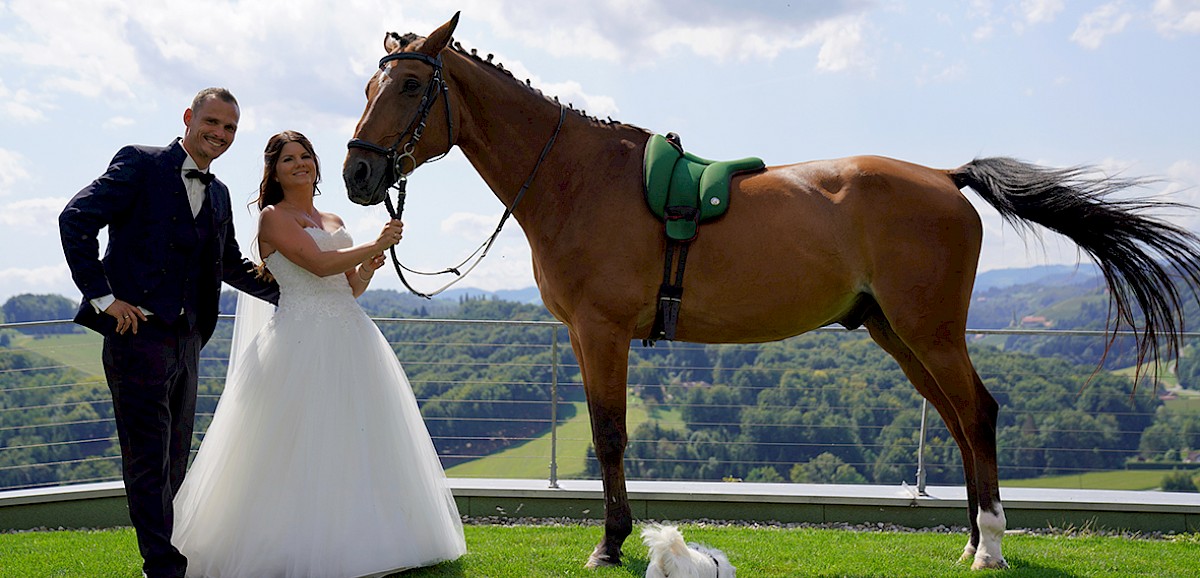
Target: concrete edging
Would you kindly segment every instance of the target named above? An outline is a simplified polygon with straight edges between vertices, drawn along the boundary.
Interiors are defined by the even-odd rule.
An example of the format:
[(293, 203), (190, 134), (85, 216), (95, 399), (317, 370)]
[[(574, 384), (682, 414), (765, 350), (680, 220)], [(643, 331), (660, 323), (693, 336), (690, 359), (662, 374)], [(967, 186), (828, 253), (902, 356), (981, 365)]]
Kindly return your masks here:
[[(633, 481), (626, 486), (635, 519), (674, 520), (702, 519), (794, 523), (885, 523), (917, 528), (966, 525), (967, 521), (965, 488), (943, 486), (929, 487), (925, 496), (906, 486)], [(1009, 529), (1080, 528), (1163, 533), (1200, 532), (1200, 494), (1128, 491), (1001, 488)], [(555, 489), (544, 480), (478, 479), (455, 478), (448, 481), (462, 515), (473, 517), (599, 519), (603, 516), (602, 486), (598, 480), (562, 480)], [(130, 525), (122, 482), (98, 483), (0, 492), (0, 532), (45, 528), (98, 528)]]

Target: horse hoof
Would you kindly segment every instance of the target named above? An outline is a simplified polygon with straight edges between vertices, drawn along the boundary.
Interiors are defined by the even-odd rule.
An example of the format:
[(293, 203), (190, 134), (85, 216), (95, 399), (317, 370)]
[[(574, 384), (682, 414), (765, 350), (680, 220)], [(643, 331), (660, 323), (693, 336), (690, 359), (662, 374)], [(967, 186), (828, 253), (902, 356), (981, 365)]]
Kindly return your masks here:
[(989, 569), (1008, 569), (1009, 567), (1008, 563), (1001, 557), (983, 556), (981, 557), (977, 557), (971, 567), (972, 570)]
[(585, 568), (592, 569), (600, 567), (621, 566), (619, 558), (614, 559), (607, 554), (601, 553), (601, 547), (599, 545), (589, 557), (588, 561), (585, 566)]
[(610, 561), (607, 557), (593, 555), (589, 557), (588, 561), (584, 568), (593, 569), (601, 567), (620, 566), (619, 562)]
[(967, 545), (959, 559), (960, 563), (968, 562), (972, 562), (974, 559), (976, 551), (975, 546)]

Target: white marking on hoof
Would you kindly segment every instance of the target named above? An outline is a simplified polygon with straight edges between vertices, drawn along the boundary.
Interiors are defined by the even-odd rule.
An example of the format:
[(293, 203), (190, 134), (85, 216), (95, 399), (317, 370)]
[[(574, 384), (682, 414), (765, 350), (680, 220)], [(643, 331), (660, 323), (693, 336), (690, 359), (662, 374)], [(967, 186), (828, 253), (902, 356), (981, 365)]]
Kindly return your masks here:
[(619, 564), (611, 562), (608, 557), (600, 554), (600, 547), (599, 544), (589, 557), (588, 561), (585, 566), (585, 568), (592, 569), (600, 567), (619, 566)]
[(972, 570), (983, 569), (1007, 569), (1008, 565), (1001, 552), (1001, 540), (1004, 534), (1006, 526), (1006, 520), (1001, 503), (997, 502), (994, 506), (995, 513), (980, 509), (977, 518), (980, 535), (978, 549), (975, 553), (975, 560), (972, 566)]
[(997, 559), (989, 557), (981, 557), (977, 555), (975, 560), (971, 567), (972, 570), (991, 569), (1007, 569), (1010, 567), (1004, 559)]
[(968, 562), (973, 560), (975, 556), (976, 551), (976, 547), (969, 542), (964, 548), (962, 555), (960, 557), (959, 562)]

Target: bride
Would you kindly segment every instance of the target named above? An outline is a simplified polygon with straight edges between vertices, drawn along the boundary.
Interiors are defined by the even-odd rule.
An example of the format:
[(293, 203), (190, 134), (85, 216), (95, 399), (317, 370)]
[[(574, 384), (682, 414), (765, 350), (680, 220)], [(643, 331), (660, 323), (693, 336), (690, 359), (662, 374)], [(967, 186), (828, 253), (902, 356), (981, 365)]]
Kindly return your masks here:
[(264, 258), (263, 273), (273, 275), (282, 288), (278, 310), (253, 337), (245, 337), (253, 315), (242, 310), (254, 299), (240, 299), (234, 341), (225, 389), (203, 442), (175, 502), (174, 543), (189, 560), (188, 577), (302, 577), (327, 578), (375, 576), (458, 558), (466, 551), (459, 514), (407, 379), (389, 344), (355, 301), (384, 262), (383, 251), (401, 239), (402, 223), (392, 219), (375, 241), (355, 246), (337, 214), (317, 212), (312, 201), (320, 179), (319, 162), (307, 137), (287, 130), (269, 139), (259, 197), (259, 247)]

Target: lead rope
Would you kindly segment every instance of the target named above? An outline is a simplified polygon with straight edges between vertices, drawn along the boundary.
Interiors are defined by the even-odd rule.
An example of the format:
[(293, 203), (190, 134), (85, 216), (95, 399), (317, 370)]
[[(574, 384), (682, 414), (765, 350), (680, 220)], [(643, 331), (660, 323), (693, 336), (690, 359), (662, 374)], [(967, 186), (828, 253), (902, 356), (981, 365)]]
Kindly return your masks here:
[[(507, 220), (520, 202), (535, 178), (541, 165), (551, 149), (561, 130), (565, 117), (565, 108), (559, 103), (560, 117), (552, 135), (543, 148), (530, 174), (520, 189), (511, 206), (507, 207), (493, 233), (473, 252), (456, 267), (451, 267), (439, 272), (427, 273), (418, 272), (403, 266), (398, 260), (394, 244), (389, 250), (395, 270), (403, 285), (412, 293), (423, 298), (430, 299), (462, 280), (485, 258), (501, 232)], [(457, 276), (441, 287), (429, 293), (423, 293), (414, 289), (405, 278), (404, 270), (421, 275), (437, 275), (452, 273)], [(400, 221), (403, 212), (406, 193), (407, 175), (402, 174), (393, 186), (397, 191), (397, 202), (394, 208), (389, 196), (384, 194), (385, 205), (391, 217)], [(473, 258), (476, 259), (465, 271), (459, 269)]]

